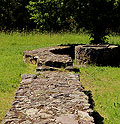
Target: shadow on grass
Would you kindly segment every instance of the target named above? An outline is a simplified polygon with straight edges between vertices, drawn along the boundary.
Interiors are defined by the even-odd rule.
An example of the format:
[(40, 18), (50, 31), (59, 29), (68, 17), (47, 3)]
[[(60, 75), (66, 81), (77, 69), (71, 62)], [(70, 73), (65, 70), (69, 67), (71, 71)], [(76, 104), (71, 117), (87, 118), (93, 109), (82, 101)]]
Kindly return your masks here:
[[(94, 119), (95, 124), (103, 124), (103, 122), (104, 118), (96, 111), (93, 111), (92, 116)], [(91, 91), (84, 91), (84, 93), (88, 96), (89, 100), (90, 108), (94, 109), (95, 103), (92, 97), (92, 95)]]

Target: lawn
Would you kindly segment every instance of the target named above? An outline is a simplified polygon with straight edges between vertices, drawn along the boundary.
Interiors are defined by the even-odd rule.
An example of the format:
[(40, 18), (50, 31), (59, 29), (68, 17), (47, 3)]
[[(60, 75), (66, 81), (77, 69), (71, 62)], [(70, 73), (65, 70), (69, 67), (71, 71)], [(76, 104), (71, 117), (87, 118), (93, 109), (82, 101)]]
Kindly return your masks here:
[[(31, 65), (29, 65), (23, 62), (22, 53), (25, 50), (29, 50), (36, 49), (42, 47), (54, 46), (62, 44), (88, 44), (89, 42), (89, 36), (86, 34), (73, 34), (69, 33), (53, 34), (42, 34), (38, 33), (36, 34), (33, 32), (28, 34), (26, 33), (18, 33), (17, 32), (10, 34), (0, 33), (0, 120), (2, 120), (6, 113), (9, 109), (14, 98), (14, 95), (20, 83), (21, 79), (22, 78), (20, 78), (23, 73), (35, 73), (35, 66)], [(107, 124), (118, 124), (120, 117), (119, 111), (120, 107), (120, 99), (119, 95), (120, 85), (120, 69), (116, 67), (102, 67), (90, 66), (86, 68), (80, 68), (80, 71), (81, 81), (86, 89), (87, 90), (91, 90), (92, 92), (93, 98), (95, 102), (95, 108), (94, 108), (103, 118), (104, 116), (104, 123)], [(120, 36), (111, 36), (109, 39), (110, 43), (116, 44), (120, 44)]]
[(86, 68), (80, 68), (80, 73), (81, 81), (83, 85), (85, 88), (85, 90), (90, 91), (88, 90), (92, 91), (93, 99), (95, 102), (95, 106), (94, 110), (96, 110), (104, 119), (103, 123), (104, 122), (106, 124), (120, 124), (120, 68), (116, 67), (103, 67), (89, 66)]

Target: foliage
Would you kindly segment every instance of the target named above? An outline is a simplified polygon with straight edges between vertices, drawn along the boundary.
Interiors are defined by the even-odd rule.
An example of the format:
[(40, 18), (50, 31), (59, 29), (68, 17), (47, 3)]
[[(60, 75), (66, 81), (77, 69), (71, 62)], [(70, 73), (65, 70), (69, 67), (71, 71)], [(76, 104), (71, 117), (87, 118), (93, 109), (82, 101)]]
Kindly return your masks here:
[(31, 17), (32, 15), (31, 19), (34, 19), (35, 21), (38, 25), (41, 30), (45, 30), (49, 31), (53, 30), (54, 31), (58, 31), (62, 29), (69, 29), (70, 20), (71, 10), (72, 12), (70, 5), (68, 5), (69, 2), (65, 0), (37, 0), (38, 1), (34, 0), (31, 0), (30, 3), (30, 5), (26, 7), (30, 10)]
[(32, 28), (34, 26), (32, 21), (30, 19), (29, 20), (30, 16), (27, 9), (25, 7), (29, 2), (31, 0), (1, 0), (0, 5), (0, 30), (9, 30), (18, 29), (20, 30), (27, 27), (29, 28), (30, 27)]
[(104, 0), (87, 0), (87, 1), (84, 5), (83, 15), (81, 19), (82, 19), (81, 22), (83, 27), (88, 30), (88, 31), (94, 39), (94, 40), (91, 41), (91, 43), (99, 44), (100, 43), (104, 43), (106, 39), (106, 37), (105, 37), (109, 32), (112, 27), (112, 24), (114, 20), (113, 19), (114, 5), (115, 1), (114, 0), (110, 1)]
[[(30, 18), (33, 19), (34, 19), (40, 29), (45, 30), (50, 30), (48, 31), (55, 30), (59, 31), (57, 30), (65, 29), (70, 30), (72, 27), (72, 30), (75, 29), (78, 31), (82, 28), (84, 28), (92, 35), (90, 36), (94, 38), (95, 39), (90, 42), (93, 43), (98, 44), (101, 43), (105, 43), (106, 38), (106, 34), (107, 36), (111, 30), (116, 29), (116, 28), (119, 24), (118, 22), (116, 26), (115, 27), (116, 20), (118, 20), (120, 19), (119, 12), (120, 4), (119, 6), (119, 1), (113, 0), (83, 0), (69, 0), (71, 1), (63, 0), (54, 0), (56, 1), (50, 0), (31, 0), (29, 5), (27, 7), (30, 11), (32, 17)], [(115, 19), (115, 15), (117, 14), (117, 16)]]

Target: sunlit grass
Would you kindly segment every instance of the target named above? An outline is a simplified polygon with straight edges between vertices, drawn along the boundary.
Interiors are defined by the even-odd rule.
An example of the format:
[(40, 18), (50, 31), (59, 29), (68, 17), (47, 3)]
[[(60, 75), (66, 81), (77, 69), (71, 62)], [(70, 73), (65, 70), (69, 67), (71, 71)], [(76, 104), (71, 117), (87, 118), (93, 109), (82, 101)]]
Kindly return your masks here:
[(109, 43), (111, 44), (120, 45), (120, 35), (110, 35), (110, 37), (108, 37)]
[(120, 120), (120, 85), (120, 68), (114, 67), (101, 67), (93, 66), (89, 66), (86, 68), (80, 68), (80, 73), (81, 81), (85, 87), (86, 90), (91, 90), (92, 92), (93, 98), (95, 102), (95, 107), (94, 109), (99, 112), (100, 115), (104, 117), (104, 123), (107, 124), (119, 124)]

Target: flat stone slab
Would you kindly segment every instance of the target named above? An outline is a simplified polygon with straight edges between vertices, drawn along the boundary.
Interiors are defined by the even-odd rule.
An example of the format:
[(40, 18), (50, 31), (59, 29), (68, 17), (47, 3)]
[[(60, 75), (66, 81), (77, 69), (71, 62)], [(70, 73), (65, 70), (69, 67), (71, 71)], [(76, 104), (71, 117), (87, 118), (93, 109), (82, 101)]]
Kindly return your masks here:
[(92, 111), (91, 107), (90, 109), (90, 105), (88, 102), (88, 97), (83, 91), (82, 85), (81, 84), (79, 80), (79, 76), (78, 74), (74, 74), (71, 72), (65, 71), (67, 72), (57, 71), (43, 71), (45, 72), (41, 72), (37, 73), (37, 77), (34, 75), (25, 74), (22, 76), (22, 80), (18, 89), (16, 93), (14, 101), (10, 110), (6, 115), (2, 122), (2, 124), (93, 124), (94, 120), (92, 116), (91, 117)]
[(37, 64), (37, 66), (43, 66), (43, 65), (47, 66), (56, 67), (60, 68), (61, 67), (71, 66), (73, 63), (73, 61), (69, 54), (70, 48), (70, 46), (56, 46), (58, 47), (53, 47), (41, 48), (29, 51), (24, 51), (23, 54), (23, 60), (28, 63), (35, 64)]

